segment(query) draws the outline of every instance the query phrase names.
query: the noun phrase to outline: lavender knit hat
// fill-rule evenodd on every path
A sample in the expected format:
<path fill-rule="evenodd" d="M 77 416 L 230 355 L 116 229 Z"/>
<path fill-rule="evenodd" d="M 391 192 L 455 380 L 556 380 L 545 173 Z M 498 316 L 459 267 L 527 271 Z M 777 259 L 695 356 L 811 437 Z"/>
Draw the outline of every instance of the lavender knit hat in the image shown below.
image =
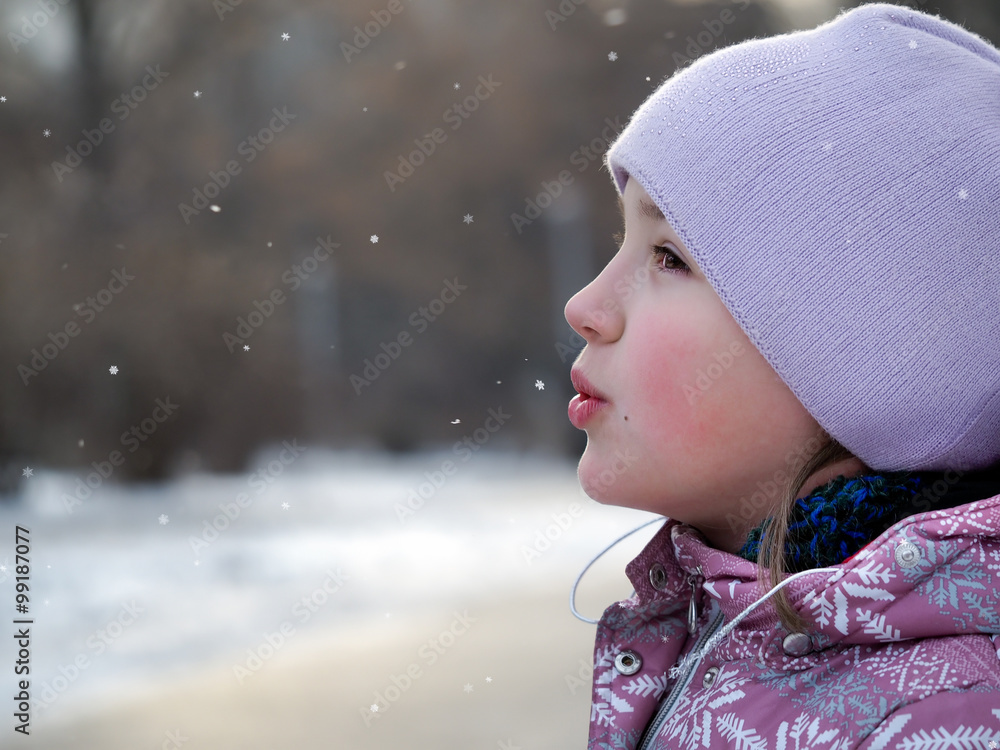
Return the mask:
<path fill-rule="evenodd" d="M 979 469 L 1000 460 L 1000 52 L 982 38 L 949 21 L 898 5 L 874 2 L 842 13 L 815 29 L 750 40 L 715 51 L 674 74 L 639 107 L 605 156 L 617 190 L 623 194 L 628 176 L 638 181 L 661 210 L 735 320 L 818 424 L 871 468 L 881 471 Z"/>

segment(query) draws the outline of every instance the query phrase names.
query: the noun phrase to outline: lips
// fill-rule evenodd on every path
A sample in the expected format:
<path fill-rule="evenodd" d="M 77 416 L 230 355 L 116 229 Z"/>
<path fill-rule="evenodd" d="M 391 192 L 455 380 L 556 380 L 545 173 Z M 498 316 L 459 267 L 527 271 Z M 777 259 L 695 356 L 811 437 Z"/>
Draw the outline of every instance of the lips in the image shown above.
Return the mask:
<path fill-rule="evenodd" d="M 572 424 L 579 429 L 583 429 L 585 425 L 597 411 L 609 403 L 603 393 L 593 386 L 580 370 L 574 368 L 571 372 L 571 380 L 578 394 L 571 399 L 568 406 L 568 417 Z"/>
<path fill-rule="evenodd" d="M 592 384 L 584 375 L 581 369 L 573 368 L 570 374 L 572 383 L 574 387 L 581 396 L 592 397 L 607 401 L 607 397 Z"/>

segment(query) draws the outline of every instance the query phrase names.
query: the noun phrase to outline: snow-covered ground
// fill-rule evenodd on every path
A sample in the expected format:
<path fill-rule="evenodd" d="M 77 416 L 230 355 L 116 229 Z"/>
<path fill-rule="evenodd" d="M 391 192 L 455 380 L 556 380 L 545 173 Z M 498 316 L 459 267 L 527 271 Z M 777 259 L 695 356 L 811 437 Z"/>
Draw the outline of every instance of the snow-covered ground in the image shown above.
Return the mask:
<path fill-rule="evenodd" d="M 460 601 L 558 591 L 567 598 L 576 575 L 603 546 L 655 515 L 595 503 L 579 489 L 574 463 L 520 455 L 476 454 L 466 461 L 449 451 L 415 454 L 399 460 L 378 454 L 307 451 L 286 466 L 279 461 L 281 445 L 261 453 L 250 471 L 239 475 L 195 475 L 157 486 L 105 484 L 69 512 L 65 500 L 84 473 L 37 471 L 23 482 L 22 495 L 0 505 L 0 611 L 14 612 L 14 527 L 18 524 L 30 530 L 31 683 L 36 719 L 57 720 L 130 689 L 217 660 L 238 661 L 286 623 L 293 623 L 296 633 L 361 627 L 376 620 L 397 619 Z M 660 527 L 654 523 L 622 542 L 593 571 L 598 576 L 619 575 L 628 588 L 621 568 Z M 13 687 L 14 640 L 8 634 L 0 651 L 2 683 Z M 412 492 L 422 490 L 427 499 L 406 503 Z M 587 615 L 600 614 L 591 602 Z"/>

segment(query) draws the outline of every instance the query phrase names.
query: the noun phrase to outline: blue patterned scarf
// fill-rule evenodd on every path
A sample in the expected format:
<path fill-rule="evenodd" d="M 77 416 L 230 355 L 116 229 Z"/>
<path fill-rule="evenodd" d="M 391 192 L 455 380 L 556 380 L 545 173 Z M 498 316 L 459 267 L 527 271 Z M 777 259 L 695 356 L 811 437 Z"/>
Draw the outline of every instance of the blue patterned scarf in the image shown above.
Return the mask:
<path fill-rule="evenodd" d="M 813 491 L 810 496 L 796 500 L 790 516 L 788 533 L 785 544 L 786 570 L 789 574 L 813 568 L 839 564 L 853 555 L 898 521 L 920 512 L 951 507 L 1000 494 L 1000 464 L 984 470 L 963 473 L 933 472 L 886 472 L 849 478 L 841 475 Z M 737 555 L 753 562 L 757 562 L 762 536 L 773 520 L 769 517 L 752 530 Z"/>

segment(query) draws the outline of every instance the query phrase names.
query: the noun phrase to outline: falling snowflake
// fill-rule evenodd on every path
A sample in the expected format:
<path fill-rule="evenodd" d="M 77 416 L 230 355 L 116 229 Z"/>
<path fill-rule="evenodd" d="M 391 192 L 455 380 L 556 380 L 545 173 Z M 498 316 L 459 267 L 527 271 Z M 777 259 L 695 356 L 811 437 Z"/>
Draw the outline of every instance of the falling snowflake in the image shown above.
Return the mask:
<path fill-rule="evenodd" d="M 199 98 L 202 96 L 202 92 L 200 90 L 196 90 L 193 94 L 194 98 Z"/>
<path fill-rule="evenodd" d="M 51 133 L 52 132 L 48 129 L 44 129 L 46 130 L 43 130 L 43 136 L 46 137 L 50 137 Z"/>
<path fill-rule="evenodd" d="M 617 54 L 613 51 L 608 54 L 608 57 L 609 61 L 615 61 L 617 58 Z"/>
<path fill-rule="evenodd" d="M 910 49 L 914 49 L 918 46 L 916 41 L 915 40 L 911 40 L 908 45 Z"/>
<path fill-rule="evenodd" d="M 283 508 L 281 509 L 287 510 L 291 507 L 290 506 L 288 502 L 283 502 L 281 506 Z"/>
<path fill-rule="evenodd" d="M 470 683 L 466 683 L 466 684 L 463 689 L 466 693 L 470 693 L 473 691 L 473 687 Z"/>
<path fill-rule="evenodd" d="M 160 525 L 165 525 L 169 523 L 169 518 L 166 514 L 162 514 L 158 517 L 158 521 Z"/>
<path fill-rule="evenodd" d="M 210 210 L 216 213 L 221 212 L 221 207 L 216 204 L 212 204 L 210 207 Z"/>
<path fill-rule="evenodd" d="M 290 35 L 287 33 L 282 33 L 281 38 L 282 40 L 287 41 L 290 39 Z"/>
<path fill-rule="evenodd" d="M 377 713 L 379 709 L 379 708 L 378 704 L 371 704 L 370 709 L 371 713 Z"/>
<path fill-rule="evenodd" d="M 5 96 L 0 96 L 0 103 L 5 103 L 7 100 Z"/>
<path fill-rule="evenodd" d="M 485 679 L 485 681 L 489 683 L 492 682 L 492 677 L 488 676 Z"/>
<path fill-rule="evenodd" d="M 371 243 L 376 244 L 374 243 L 378 243 L 379 239 L 377 235 L 372 234 L 370 238 Z"/>
<path fill-rule="evenodd" d="M 544 390 L 544 385 L 543 381 L 539 380 L 535 380 L 535 387 L 539 390 Z"/>
<path fill-rule="evenodd" d="M 26 478 L 30 478 L 33 474 L 33 470 L 29 467 L 25 467 L 22 472 L 22 476 Z"/>
<path fill-rule="evenodd" d="M 958 195 L 959 199 L 963 200 L 967 199 L 969 194 L 967 190 L 963 188 L 958 190 Z"/>
<path fill-rule="evenodd" d="M 463 219 L 463 221 L 467 224 L 469 224 L 473 222 L 473 216 L 470 214 L 466 214 Z"/>
<path fill-rule="evenodd" d="M 113 365 L 109 369 L 110 374 L 114 374 L 113 375 L 118 373 L 118 367 Z"/>
<path fill-rule="evenodd" d="M 245 351 L 249 351 L 250 349 L 249 345 L 244 345 L 243 350 Z"/>
<path fill-rule="evenodd" d="M 364 112 L 367 112 L 367 109 L 369 108 L 365 107 L 363 109 Z"/>
<path fill-rule="evenodd" d="M 460 88 L 460 84 L 457 82 L 453 84 L 453 88 L 456 90 L 458 90 Z"/>
<path fill-rule="evenodd" d="M 451 424 L 458 424 L 460 423 L 460 419 L 456 419 L 451 421 Z"/>
<path fill-rule="evenodd" d="M 8 569 L 6 564 L 7 560 L 5 557 L 5 560 L 3 564 L 0 564 L 0 573 L 6 573 Z"/>

